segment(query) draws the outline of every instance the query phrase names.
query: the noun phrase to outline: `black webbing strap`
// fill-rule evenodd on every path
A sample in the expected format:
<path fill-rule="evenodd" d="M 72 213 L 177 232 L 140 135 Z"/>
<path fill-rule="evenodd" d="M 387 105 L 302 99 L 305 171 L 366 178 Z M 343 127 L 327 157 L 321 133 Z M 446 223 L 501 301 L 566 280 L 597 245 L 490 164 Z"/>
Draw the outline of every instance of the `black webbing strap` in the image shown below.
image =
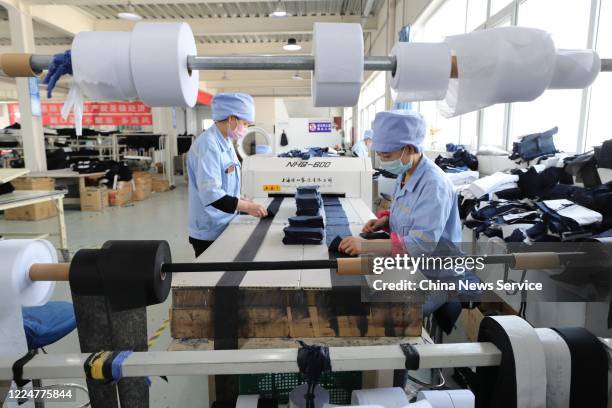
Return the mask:
<path fill-rule="evenodd" d="M 229 350 L 238 348 L 239 320 L 240 298 L 239 287 L 247 271 L 224 272 L 214 290 L 214 350 Z M 233 261 L 253 261 L 275 217 L 267 217 L 260 220 Z M 231 394 L 237 395 L 237 381 L 232 381 L 226 376 L 216 376 L 216 398 L 221 401 L 227 398 L 233 398 Z M 277 214 L 284 197 L 275 197 L 269 205 L 267 211 L 273 214 Z"/>
<path fill-rule="evenodd" d="M 402 343 L 399 345 L 405 357 L 405 368 L 408 370 L 418 370 L 420 363 L 420 356 L 414 345 L 407 343 Z"/>
<path fill-rule="evenodd" d="M 25 355 L 16 361 L 14 363 L 12 367 L 13 376 L 13 380 L 19 389 L 24 386 L 31 381 L 23 378 L 23 369 L 26 364 L 37 354 L 37 350 L 33 349 L 28 351 Z"/>

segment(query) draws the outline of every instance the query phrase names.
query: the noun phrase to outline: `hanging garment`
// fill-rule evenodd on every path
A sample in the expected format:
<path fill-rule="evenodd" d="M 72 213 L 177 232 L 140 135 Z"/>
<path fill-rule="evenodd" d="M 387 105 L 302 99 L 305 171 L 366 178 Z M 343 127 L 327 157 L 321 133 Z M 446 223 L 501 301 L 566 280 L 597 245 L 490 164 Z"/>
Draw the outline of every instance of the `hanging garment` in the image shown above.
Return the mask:
<path fill-rule="evenodd" d="M 288 143 L 288 139 L 287 135 L 284 131 L 281 133 L 280 144 L 282 146 L 286 146 L 290 143 Z"/>

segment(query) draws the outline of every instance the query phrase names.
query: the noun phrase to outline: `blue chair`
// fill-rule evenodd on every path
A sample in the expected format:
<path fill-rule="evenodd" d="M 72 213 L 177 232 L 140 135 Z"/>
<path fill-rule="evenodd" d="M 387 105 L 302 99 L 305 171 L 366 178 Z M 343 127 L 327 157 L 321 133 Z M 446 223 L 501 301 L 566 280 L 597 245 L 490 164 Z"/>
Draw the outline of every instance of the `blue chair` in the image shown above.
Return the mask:
<path fill-rule="evenodd" d="M 22 307 L 24 326 L 28 347 L 31 350 L 45 347 L 59 340 L 67 335 L 76 328 L 76 320 L 72 303 L 61 301 L 52 301 L 42 306 L 26 307 Z"/>

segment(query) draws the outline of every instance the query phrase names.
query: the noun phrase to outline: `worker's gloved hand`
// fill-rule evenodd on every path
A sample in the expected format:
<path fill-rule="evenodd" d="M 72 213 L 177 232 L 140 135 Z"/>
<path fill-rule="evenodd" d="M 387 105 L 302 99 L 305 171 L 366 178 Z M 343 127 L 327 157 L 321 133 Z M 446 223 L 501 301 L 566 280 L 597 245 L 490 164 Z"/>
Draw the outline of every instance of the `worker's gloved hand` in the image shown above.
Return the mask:
<path fill-rule="evenodd" d="M 388 225 L 388 218 L 389 217 L 385 216 L 378 219 L 372 219 L 367 222 L 364 226 L 362 230 L 363 233 L 370 233 L 378 231 L 384 228 Z"/>
<path fill-rule="evenodd" d="M 246 211 L 249 215 L 260 218 L 266 217 L 268 215 L 267 210 L 266 208 L 259 204 L 252 202 L 248 202 L 247 206 Z"/>
<path fill-rule="evenodd" d="M 338 246 L 338 251 L 353 256 L 359 256 L 362 252 L 362 244 L 363 240 L 357 237 L 347 237 L 342 240 Z"/>

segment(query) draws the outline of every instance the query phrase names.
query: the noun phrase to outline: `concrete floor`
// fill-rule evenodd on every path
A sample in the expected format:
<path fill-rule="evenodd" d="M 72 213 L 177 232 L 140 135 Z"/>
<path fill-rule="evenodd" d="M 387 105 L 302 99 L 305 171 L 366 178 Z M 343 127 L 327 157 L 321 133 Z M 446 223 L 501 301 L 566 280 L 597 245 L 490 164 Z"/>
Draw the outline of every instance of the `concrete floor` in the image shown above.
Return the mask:
<path fill-rule="evenodd" d="M 100 213 L 66 210 L 66 223 L 70 253 L 74 254 L 80 248 L 99 248 L 105 241 L 113 239 L 163 239 L 168 241 L 171 247 L 173 260 L 179 262 L 191 262 L 195 257 L 188 242 L 187 223 L 187 185 L 179 184 L 175 190 L 163 193 L 154 193 L 150 199 L 123 208 L 111 207 Z M 169 383 L 155 377 L 150 392 L 151 408 L 182 407 L 206 407 L 208 388 L 207 377 L 169 377 Z M 56 218 L 35 222 L 19 221 L 7 221 L 0 215 L 0 231 L 9 232 L 37 232 L 56 231 Z M 171 301 L 170 296 L 165 303 L 148 308 L 148 332 L 150 337 L 167 317 Z M 75 330 L 72 334 L 47 348 L 48 353 L 74 352 L 79 350 L 78 339 Z M 71 300 L 67 282 L 56 285 L 53 300 Z M 165 350 L 171 341 L 168 327 L 151 350 Z M 53 407 L 60 404 L 48 404 Z M 82 379 L 75 382 L 83 383 Z"/>

